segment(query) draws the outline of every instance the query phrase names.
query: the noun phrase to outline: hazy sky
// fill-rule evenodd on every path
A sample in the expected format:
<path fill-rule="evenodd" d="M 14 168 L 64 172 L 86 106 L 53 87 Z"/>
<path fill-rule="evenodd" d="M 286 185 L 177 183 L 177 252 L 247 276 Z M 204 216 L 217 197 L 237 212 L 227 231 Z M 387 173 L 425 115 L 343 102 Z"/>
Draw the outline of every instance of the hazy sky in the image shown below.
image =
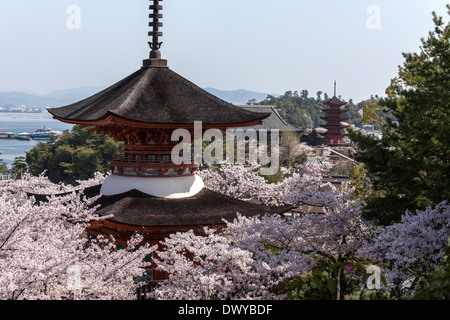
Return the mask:
<path fill-rule="evenodd" d="M 163 41 L 162 53 L 172 70 L 202 87 L 212 87 L 223 90 L 245 89 L 259 92 L 274 93 L 307 89 L 314 97 L 319 90 L 332 94 L 334 80 L 338 81 L 338 93 L 346 99 L 352 98 L 359 101 L 373 94 L 382 95 L 403 62 L 402 52 L 419 52 L 420 39 L 433 29 L 432 10 L 448 19 L 445 6 L 447 0 L 201 0 L 164 0 Z M 148 0 L 0 0 L 0 91 L 18 91 L 45 94 L 54 90 L 82 87 L 107 87 L 139 69 L 149 53 Z"/>

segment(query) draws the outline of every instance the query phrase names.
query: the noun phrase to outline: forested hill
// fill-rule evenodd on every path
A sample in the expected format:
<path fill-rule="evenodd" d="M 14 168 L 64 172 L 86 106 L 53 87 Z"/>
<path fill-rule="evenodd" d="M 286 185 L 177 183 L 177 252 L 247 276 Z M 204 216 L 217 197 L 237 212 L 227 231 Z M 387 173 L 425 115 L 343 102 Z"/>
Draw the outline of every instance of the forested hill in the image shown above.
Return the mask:
<path fill-rule="evenodd" d="M 248 101 L 247 105 L 272 105 L 276 106 L 277 110 L 284 119 L 293 126 L 307 128 L 316 128 L 326 123 L 319 117 L 324 114 L 320 111 L 325 107 L 321 101 L 331 98 L 326 94 L 318 92 L 316 97 L 310 97 L 307 90 L 302 90 L 300 94 L 296 91 L 288 91 L 283 95 L 276 97 L 269 95 L 262 101 L 258 101 L 255 99 Z M 362 110 L 365 104 L 366 105 L 368 100 L 363 101 L 356 104 L 350 99 L 348 104 L 345 108 L 349 111 L 344 116 L 350 118 L 346 121 L 350 124 L 361 125 L 362 114 Z"/>

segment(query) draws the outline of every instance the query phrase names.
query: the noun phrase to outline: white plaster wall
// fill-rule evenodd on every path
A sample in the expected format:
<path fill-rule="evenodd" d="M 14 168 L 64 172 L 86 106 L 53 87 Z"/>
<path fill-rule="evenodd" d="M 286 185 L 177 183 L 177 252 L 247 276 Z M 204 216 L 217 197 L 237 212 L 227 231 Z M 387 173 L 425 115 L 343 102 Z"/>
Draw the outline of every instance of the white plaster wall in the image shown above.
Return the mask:
<path fill-rule="evenodd" d="M 150 178 L 125 176 L 109 175 L 104 181 L 101 189 L 101 193 L 106 196 L 121 194 L 135 189 L 152 196 L 173 199 L 177 199 L 191 197 L 200 192 L 204 187 L 203 180 L 198 175 L 193 176 L 158 178 Z"/>

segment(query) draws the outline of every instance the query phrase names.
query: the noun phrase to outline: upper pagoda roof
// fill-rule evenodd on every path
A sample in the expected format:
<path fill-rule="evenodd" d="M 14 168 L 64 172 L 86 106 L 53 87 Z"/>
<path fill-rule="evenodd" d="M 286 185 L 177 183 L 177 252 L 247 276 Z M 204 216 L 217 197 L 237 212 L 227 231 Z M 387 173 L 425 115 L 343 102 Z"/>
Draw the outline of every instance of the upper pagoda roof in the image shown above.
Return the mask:
<path fill-rule="evenodd" d="M 334 97 L 326 101 L 323 101 L 323 104 L 330 106 L 331 105 L 342 106 L 347 105 L 347 102 L 343 101 L 339 99 L 335 96 Z"/>
<path fill-rule="evenodd" d="M 186 125 L 193 126 L 195 121 L 201 121 L 203 125 L 219 128 L 228 127 L 246 127 L 261 124 L 262 120 L 272 115 L 251 112 L 220 99 L 204 90 L 171 70 L 167 66 L 167 60 L 162 59 L 160 49 L 162 43 L 159 39 L 163 34 L 160 29 L 164 25 L 161 21 L 163 6 L 159 3 L 163 0 L 150 0 L 154 2 L 150 7 L 152 12 L 149 16 L 153 20 L 148 24 L 153 28 L 149 33 L 153 40 L 149 43 L 151 50 L 149 59 L 144 60 L 142 68 L 108 88 L 88 98 L 73 104 L 57 108 L 51 108 L 47 110 L 57 119 L 68 123 L 90 125 L 106 125 L 116 122 L 137 126 L 176 125 Z"/>
<path fill-rule="evenodd" d="M 196 121 L 201 121 L 206 125 L 237 125 L 242 126 L 259 124 L 264 119 L 269 117 L 272 113 L 257 113 L 246 110 L 225 101 L 209 93 L 176 73 L 167 67 L 151 67 L 144 67 L 110 87 L 84 100 L 67 106 L 56 108 L 49 108 L 48 111 L 57 119 L 69 123 L 94 124 L 114 117 L 134 122 L 149 124 L 192 124 Z"/>

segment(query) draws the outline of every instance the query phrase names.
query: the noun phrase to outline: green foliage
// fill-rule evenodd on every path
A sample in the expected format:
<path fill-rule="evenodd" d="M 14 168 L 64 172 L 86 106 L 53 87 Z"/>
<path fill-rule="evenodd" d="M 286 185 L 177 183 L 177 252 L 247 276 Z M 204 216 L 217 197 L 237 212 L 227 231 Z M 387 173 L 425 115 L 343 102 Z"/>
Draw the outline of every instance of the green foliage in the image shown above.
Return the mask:
<path fill-rule="evenodd" d="M 434 32 L 430 32 L 428 39 L 422 39 L 421 52 L 404 54 L 405 62 L 399 69 L 399 76 L 393 80 L 387 91 L 388 97 L 378 103 L 388 110 L 398 122 L 393 122 L 389 118 L 383 128 L 381 141 L 350 130 L 349 136 L 357 145 L 359 149 L 354 159 L 364 164 L 367 169 L 375 178 L 373 185 L 378 194 L 367 201 L 367 211 L 366 218 L 375 219 L 384 225 L 398 222 L 402 214 L 408 209 L 412 211 L 436 204 L 449 199 L 450 187 L 450 119 L 449 115 L 450 103 L 450 24 L 444 25 L 442 18 L 433 13 L 435 26 Z"/>
<path fill-rule="evenodd" d="M 384 291 L 372 290 L 360 290 L 344 296 L 344 300 L 391 300 L 391 296 L 390 296 L 389 292 Z"/>
<path fill-rule="evenodd" d="M 26 172 L 28 167 L 26 162 L 26 158 L 22 156 L 18 157 L 16 157 L 9 172 L 13 179 L 20 179 L 22 178 L 24 173 Z"/>
<path fill-rule="evenodd" d="M 290 290 L 286 298 L 288 300 L 331 300 L 332 294 L 335 290 L 335 281 L 327 271 L 312 270 L 304 273 L 295 279 L 291 281 L 290 286 Z"/>
<path fill-rule="evenodd" d="M 314 128 L 313 130 L 312 130 L 302 137 L 302 142 L 304 142 L 310 146 L 319 146 L 323 145 L 327 143 L 326 138 L 325 138 L 318 133 Z"/>
<path fill-rule="evenodd" d="M 100 172 L 105 173 L 110 170 L 110 161 L 114 155 L 120 155 L 123 149 L 123 144 L 116 141 L 108 136 L 96 134 L 91 134 L 88 132 L 89 128 L 82 129 L 78 126 L 74 126 L 71 132 L 65 131 L 58 139 L 53 139 L 47 143 L 39 143 L 31 150 L 26 155 L 26 161 L 28 165 L 29 171 L 32 175 L 39 175 L 46 170 L 50 181 L 56 183 L 63 182 L 67 184 L 75 184 L 77 180 L 85 180 L 93 177 L 94 172 Z"/>
<path fill-rule="evenodd" d="M 308 155 L 306 153 L 302 153 L 298 155 L 294 160 L 293 164 L 297 164 L 301 165 L 306 164 L 306 163 L 308 160 Z"/>
<path fill-rule="evenodd" d="M 349 176 L 352 172 L 354 168 L 355 165 L 351 162 L 347 161 L 335 161 L 335 162 L 332 167 L 328 170 L 328 174 L 330 175 L 341 176 Z"/>
<path fill-rule="evenodd" d="M 308 158 L 307 155 L 302 148 L 299 134 L 292 132 L 286 131 L 282 133 L 280 142 L 279 146 L 280 156 L 280 161 L 282 165 L 287 168 L 292 168 L 293 165 L 298 164 L 305 164 Z"/>
<path fill-rule="evenodd" d="M 256 101 L 249 101 L 249 104 L 274 105 L 282 118 L 293 126 L 301 128 L 316 128 L 325 123 L 320 117 L 322 114 L 321 110 L 325 107 L 324 106 L 321 99 L 322 95 L 322 91 L 317 93 L 317 98 L 308 97 L 308 90 L 302 90 L 300 94 L 296 91 L 287 91 L 283 96 L 275 97 L 269 94 L 264 101 L 256 103 Z M 358 112 L 360 105 L 350 103 L 347 107 L 348 112 L 347 116 L 349 117 L 348 122 L 352 124 L 359 125 L 361 122 L 361 116 Z M 329 97 L 325 94 L 325 100 Z"/>
<path fill-rule="evenodd" d="M 269 183 L 273 183 L 274 184 L 282 182 L 285 179 L 285 175 L 281 169 L 281 167 L 280 167 L 277 173 L 273 175 L 267 175 L 263 176 L 265 180 Z"/>
<path fill-rule="evenodd" d="M 390 299 L 389 293 L 384 290 L 368 290 L 365 286 L 367 280 L 370 275 L 366 271 L 367 265 L 363 262 L 350 259 L 346 262 L 336 262 L 329 259 L 322 259 L 310 270 L 288 281 L 285 285 L 287 289 L 286 300 L 332 300 L 336 299 L 353 300 L 386 300 Z M 381 280 L 386 286 L 386 280 L 381 274 Z"/>
<path fill-rule="evenodd" d="M 349 179 L 351 182 L 352 187 L 354 187 L 354 193 L 355 197 L 359 198 L 364 200 L 371 197 L 372 189 L 371 185 L 371 181 L 369 177 L 368 172 L 364 165 L 358 165 L 354 167 L 349 175 Z"/>
<path fill-rule="evenodd" d="M 387 122 L 388 110 L 386 110 L 377 103 L 380 103 L 376 100 L 372 100 L 370 104 L 364 106 L 363 109 L 363 116 L 361 122 L 364 124 L 369 124 L 373 125 L 377 129 L 381 129 Z"/>
<path fill-rule="evenodd" d="M 429 281 L 424 282 L 420 283 L 418 288 L 414 296 L 414 299 L 419 300 L 450 300 L 450 240 L 445 250 L 445 254 L 442 265 L 435 271 L 431 273 Z"/>
<path fill-rule="evenodd" d="M 351 98 L 348 104 L 345 108 L 347 112 L 345 116 L 349 119 L 345 122 L 347 122 L 354 125 L 359 127 L 362 126 L 362 120 L 361 111 L 363 108 L 367 103 L 366 101 L 362 101 L 356 104 L 354 104 Z"/>
<path fill-rule="evenodd" d="M 7 164 L 2 160 L 4 159 L 0 159 L 0 174 L 4 174 L 4 175 L 8 174 L 8 169 Z M 0 154 L 1 156 L 1 152 Z"/>

